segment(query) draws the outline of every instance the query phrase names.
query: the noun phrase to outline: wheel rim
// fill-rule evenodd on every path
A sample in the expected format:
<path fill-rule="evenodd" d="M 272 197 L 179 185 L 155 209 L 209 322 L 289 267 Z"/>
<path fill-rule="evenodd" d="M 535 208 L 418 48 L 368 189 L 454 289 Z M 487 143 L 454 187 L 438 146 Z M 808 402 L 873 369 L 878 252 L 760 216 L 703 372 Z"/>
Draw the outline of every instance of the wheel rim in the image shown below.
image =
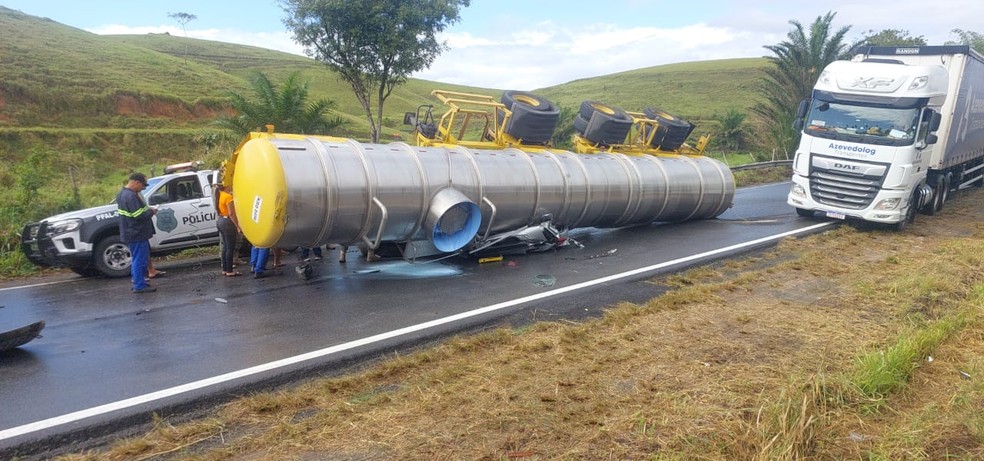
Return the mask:
<path fill-rule="evenodd" d="M 132 258 L 128 247 L 124 244 L 119 243 L 108 246 L 103 254 L 103 261 L 108 268 L 115 270 L 124 270 L 130 266 Z"/>
<path fill-rule="evenodd" d="M 599 103 L 593 103 L 592 106 L 596 111 L 602 112 L 608 115 L 614 115 L 615 111 L 610 107 Z"/>
<path fill-rule="evenodd" d="M 538 107 L 541 105 L 539 100 L 525 95 L 514 95 L 514 102 L 525 104 L 534 107 Z"/>

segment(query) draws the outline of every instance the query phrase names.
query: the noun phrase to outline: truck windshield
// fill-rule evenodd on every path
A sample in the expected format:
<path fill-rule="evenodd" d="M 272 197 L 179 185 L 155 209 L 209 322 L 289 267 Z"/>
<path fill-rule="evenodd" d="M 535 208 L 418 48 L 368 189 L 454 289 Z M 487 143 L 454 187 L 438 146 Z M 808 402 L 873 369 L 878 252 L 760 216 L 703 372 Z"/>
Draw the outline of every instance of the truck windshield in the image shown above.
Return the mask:
<path fill-rule="evenodd" d="M 919 121 L 920 110 L 916 108 L 887 108 L 864 106 L 814 100 L 803 131 L 812 136 L 856 142 L 883 145 L 903 146 L 910 145 L 914 142 Z"/>

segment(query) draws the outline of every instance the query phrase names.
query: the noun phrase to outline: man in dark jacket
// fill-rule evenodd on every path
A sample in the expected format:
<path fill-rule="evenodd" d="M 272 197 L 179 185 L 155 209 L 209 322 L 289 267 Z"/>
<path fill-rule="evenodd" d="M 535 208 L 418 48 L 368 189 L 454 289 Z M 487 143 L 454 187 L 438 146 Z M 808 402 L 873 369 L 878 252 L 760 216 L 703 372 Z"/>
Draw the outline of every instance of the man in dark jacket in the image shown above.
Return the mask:
<path fill-rule="evenodd" d="M 149 207 L 140 193 L 147 187 L 147 177 L 141 173 L 134 173 L 129 176 L 127 183 L 118 194 L 116 198 L 120 218 L 119 223 L 120 237 L 122 242 L 128 245 L 131 255 L 131 277 L 133 285 L 132 289 L 133 293 L 145 293 L 157 291 L 148 284 L 145 278 L 150 257 L 150 247 L 149 240 L 155 233 L 152 217 L 157 210 Z"/>

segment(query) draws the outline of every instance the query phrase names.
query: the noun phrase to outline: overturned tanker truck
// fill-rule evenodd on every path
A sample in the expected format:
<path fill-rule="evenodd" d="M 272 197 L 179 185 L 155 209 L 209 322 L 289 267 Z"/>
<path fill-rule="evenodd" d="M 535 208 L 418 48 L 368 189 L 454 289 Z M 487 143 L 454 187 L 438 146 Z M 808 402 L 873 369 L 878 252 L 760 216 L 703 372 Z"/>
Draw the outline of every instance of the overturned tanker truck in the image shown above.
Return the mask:
<path fill-rule="evenodd" d="M 732 206 L 735 190 L 734 176 L 724 163 L 701 155 L 708 138 L 703 137 L 695 148 L 683 142 L 694 126 L 654 108 L 635 114 L 595 101 L 584 101 L 575 122 L 575 153 L 549 146 L 560 113 L 555 104 L 528 92 L 506 91 L 500 100 L 474 94 L 436 91 L 432 94 L 448 108 L 438 119 L 432 106 L 423 106 L 403 119 L 414 127 L 414 143 L 366 144 L 345 138 L 274 133 L 272 128 L 248 135 L 223 166 L 222 184 L 233 185 L 239 221 L 246 237 L 258 247 L 316 246 L 324 244 L 359 245 L 370 260 L 378 252 L 396 252 L 407 261 L 423 261 L 452 254 L 475 255 L 543 250 L 564 245 L 566 230 L 585 227 L 610 228 L 714 218 Z"/>

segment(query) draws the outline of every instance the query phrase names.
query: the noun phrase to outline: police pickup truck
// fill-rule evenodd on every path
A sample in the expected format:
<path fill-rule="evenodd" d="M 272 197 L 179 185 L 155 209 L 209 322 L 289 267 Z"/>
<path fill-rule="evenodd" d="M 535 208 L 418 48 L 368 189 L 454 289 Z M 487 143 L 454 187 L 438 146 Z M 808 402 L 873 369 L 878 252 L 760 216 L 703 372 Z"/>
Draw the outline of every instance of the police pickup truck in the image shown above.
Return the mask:
<path fill-rule="evenodd" d="M 66 267 L 83 276 L 125 277 L 130 275 L 131 257 L 127 245 L 120 241 L 118 224 L 119 220 L 117 204 L 106 205 L 57 215 L 25 226 L 21 236 L 23 251 L 29 260 L 38 266 L 57 266 Z M 219 244 L 219 238 L 215 223 L 217 214 L 212 198 L 212 188 L 217 172 L 213 170 L 198 170 L 199 162 L 167 166 L 163 176 L 149 178 L 147 187 L 142 193 L 148 204 L 158 209 L 153 221 L 157 232 L 150 241 L 152 255 L 163 255 L 190 248 Z"/>

